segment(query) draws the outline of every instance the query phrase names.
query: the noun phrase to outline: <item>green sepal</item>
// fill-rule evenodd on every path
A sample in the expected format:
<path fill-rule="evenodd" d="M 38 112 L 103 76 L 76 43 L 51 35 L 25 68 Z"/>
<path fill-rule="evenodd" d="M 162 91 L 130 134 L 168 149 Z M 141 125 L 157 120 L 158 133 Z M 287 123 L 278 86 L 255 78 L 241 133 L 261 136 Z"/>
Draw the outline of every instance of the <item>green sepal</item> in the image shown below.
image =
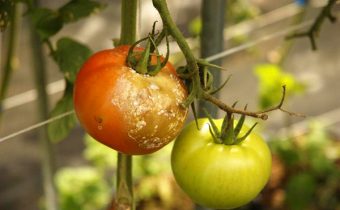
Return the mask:
<path fill-rule="evenodd" d="M 194 102 L 192 103 L 191 103 L 190 107 L 191 105 L 191 107 L 195 122 L 197 129 L 200 130 L 200 128 L 198 122 L 198 115 L 197 114 L 195 102 Z"/>
<path fill-rule="evenodd" d="M 239 134 L 241 130 L 245 120 L 245 116 L 244 114 L 242 115 L 241 116 L 234 130 L 235 137 L 237 137 Z"/>
<path fill-rule="evenodd" d="M 210 91 L 212 89 L 213 81 L 213 76 L 210 71 L 209 72 L 206 68 L 206 71 L 204 73 L 204 83 L 206 91 Z"/>
<path fill-rule="evenodd" d="M 223 134 L 227 127 L 228 126 L 227 113 L 226 114 L 223 120 L 221 127 L 221 131 L 222 135 L 221 133 L 222 137 L 224 134 Z"/>
<path fill-rule="evenodd" d="M 193 103 L 196 98 L 197 92 L 198 91 L 192 88 L 190 88 L 191 90 L 190 89 L 189 94 L 185 100 L 182 104 L 183 107 L 187 107 Z M 192 82 L 191 85 L 192 87 Z"/>
<path fill-rule="evenodd" d="M 205 113 L 209 121 L 211 127 L 213 131 L 213 133 L 216 135 L 213 137 L 218 138 L 220 137 L 220 132 L 213 119 L 212 118 L 212 117 L 205 108 L 203 110 Z"/>
<path fill-rule="evenodd" d="M 155 48 L 156 52 L 157 61 L 156 65 L 148 65 L 147 68 L 147 73 L 152 76 L 156 75 L 162 68 L 162 62 L 161 62 L 159 53 L 156 45 L 152 37 L 150 36 L 149 35 L 149 40 L 151 43 L 150 47 L 149 46 L 149 50 L 152 50 L 150 49 L 153 46 Z M 149 57 L 149 61 L 151 60 Z M 151 51 L 149 51 L 151 52 L 153 51 Z"/>
<path fill-rule="evenodd" d="M 226 118 L 228 123 L 227 124 L 226 129 L 222 131 L 222 133 L 221 138 L 224 144 L 229 145 L 234 144 L 235 140 L 234 125 L 234 119 L 233 115 L 229 115 L 228 112 Z"/>
<path fill-rule="evenodd" d="M 177 74 L 180 78 L 185 80 L 190 79 L 193 75 L 194 73 L 193 72 L 189 72 L 188 69 L 188 67 L 186 66 L 181 66 L 176 69 Z"/>
<path fill-rule="evenodd" d="M 147 43 L 145 49 L 142 53 L 141 56 L 141 58 L 139 59 L 135 68 L 136 72 L 140 73 L 141 74 L 146 74 L 148 71 L 148 65 L 150 57 L 150 48 L 151 42 L 149 38 L 147 41 Z"/>
<path fill-rule="evenodd" d="M 199 59 L 196 59 L 197 64 L 208 67 L 216 68 L 221 70 L 225 70 L 223 67 L 210 63 L 207 61 L 203 59 L 197 58 Z"/>
<path fill-rule="evenodd" d="M 144 38 L 140 40 L 139 40 L 133 44 L 131 46 L 128 52 L 126 63 L 126 65 L 133 69 L 137 65 L 138 61 L 136 58 L 136 54 L 137 55 L 141 54 L 141 52 L 134 52 L 135 47 L 140 43 L 148 39 L 150 37 L 146 37 Z"/>
<path fill-rule="evenodd" d="M 239 138 L 236 138 L 235 144 L 237 144 L 241 142 L 247 138 L 252 131 L 256 126 L 258 123 L 256 123 L 258 122 L 254 123 L 254 125 L 249 129 L 245 135 Z"/>
<path fill-rule="evenodd" d="M 224 88 L 225 86 L 229 81 L 232 75 L 229 75 L 227 79 L 222 83 L 222 85 L 215 89 L 209 91 L 209 94 L 213 95 L 214 94 L 215 94 Z"/>
<path fill-rule="evenodd" d="M 214 132 L 212 128 L 211 124 L 209 124 L 209 131 L 215 143 L 220 144 L 222 143 L 220 139 L 220 137 L 219 139 L 216 135 L 218 134 L 214 133 Z"/>

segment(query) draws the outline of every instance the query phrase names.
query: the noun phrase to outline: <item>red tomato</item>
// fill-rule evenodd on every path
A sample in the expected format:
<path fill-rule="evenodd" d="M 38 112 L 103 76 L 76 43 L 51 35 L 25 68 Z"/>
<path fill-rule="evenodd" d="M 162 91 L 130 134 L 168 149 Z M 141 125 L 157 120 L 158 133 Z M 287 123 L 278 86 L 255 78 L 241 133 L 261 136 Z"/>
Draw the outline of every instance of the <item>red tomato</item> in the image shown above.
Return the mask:
<path fill-rule="evenodd" d="M 126 59 L 130 46 L 122 46 L 112 49 L 104 50 L 97 53 L 92 56 L 84 63 L 77 76 L 74 89 L 74 104 L 76 114 L 81 124 L 90 135 L 102 143 L 120 152 L 132 155 L 143 154 L 147 154 L 158 150 L 167 144 L 177 136 L 182 128 L 188 112 L 187 108 L 182 108 L 181 103 L 187 98 L 187 91 L 181 80 L 179 79 L 173 66 L 169 63 L 155 76 L 143 75 L 138 73 L 126 65 Z M 151 59 L 156 62 L 156 56 Z M 139 51 L 143 49 L 138 48 Z"/>

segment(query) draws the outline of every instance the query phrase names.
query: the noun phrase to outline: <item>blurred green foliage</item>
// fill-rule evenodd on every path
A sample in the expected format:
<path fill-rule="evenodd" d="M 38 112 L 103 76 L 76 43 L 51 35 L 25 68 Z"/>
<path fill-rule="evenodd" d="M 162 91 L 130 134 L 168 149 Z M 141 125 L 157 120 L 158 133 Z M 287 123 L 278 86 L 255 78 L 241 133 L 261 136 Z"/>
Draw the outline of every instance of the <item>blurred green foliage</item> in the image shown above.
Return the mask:
<path fill-rule="evenodd" d="M 266 63 L 264 64 L 258 64 L 254 69 L 254 74 L 258 77 L 259 81 L 259 104 L 261 109 L 265 109 L 277 105 L 280 101 L 282 97 L 282 86 L 285 85 L 286 87 L 286 98 L 287 98 L 302 92 L 305 89 L 303 84 L 295 79 L 293 75 L 283 71 L 283 70 L 280 66 L 275 64 Z"/>
<path fill-rule="evenodd" d="M 340 170 L 337 164 L 340 159 L 340 143 L 330 137 L 322 124 L 315 122 L 311 122 L 310 127 L 307 134 L 286 139 L 274 139 L 270 144 L 273 154 L 278 156 L 284 165 L 286 177 L 284 179 L 281 186 L 285 191 L 285 204 L 289 209 L 296 210 L 323 210 L 336 209 L 340 208 Z"/>
<path fill-rule="evenodd" d="M 60 200 L 61 210 L 84 210 L 103 209 L 109 204 L 114 187 L 117 158 L 117 152 L 106 146 L 98 142 L 88 135 L 84 135 L 85 147 L 83 154 L 84 159 L 89 162 L 90 165 L 78 167 L 64 167 L 57 171 L 56 178 L 57 186 L 60 196 Z M 168 176 L 171 172 L 170 163 L 170 156 L 172 145 L 169 144 L 157 152 L 149 155 L 138 156 L 134 156 L 133 161 L 133 177 L 137 185 L 135 186 L 136 198 L 137 203 L 142 200 L 150 199 L 157 196 L 163 203 L 162 205 L 169 206 L 174 198 L 171 180 Z"/>
<path fill-rule="evenodd" d="M 83 166 L 85 167 L 67 167 L 60 169 L 56 175 L 56 185 L 59 191 L 60 207 L 61 210 L 97 210 L 102 209 L 109 204 L 110 199 L 111 191 L 107 183 L 100 172 L 96 168 Z"/>
<path fill-rule="evenodd" d="M 259 9 L 255 4 L 250 1 L 246 0 L 239 0 L 237 1 L 227 1 L 226 9 L 227 7 L 226 17 L 228 24 L 236 24 L 241 22 L 247 20 L 254 18 L 260 14 L 260 10 Z"/>

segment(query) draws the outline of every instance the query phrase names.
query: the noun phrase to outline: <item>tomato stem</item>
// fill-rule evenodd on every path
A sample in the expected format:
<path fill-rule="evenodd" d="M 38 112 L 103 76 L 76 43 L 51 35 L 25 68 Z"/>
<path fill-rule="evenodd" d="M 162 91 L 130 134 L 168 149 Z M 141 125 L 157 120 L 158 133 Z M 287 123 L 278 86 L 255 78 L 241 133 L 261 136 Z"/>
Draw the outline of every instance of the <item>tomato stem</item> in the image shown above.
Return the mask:
<path fill-rule="evenodd" d="M 136 39 L 136 34 L 137 14 L 137 0 L 122 0 L 121 15 L 121 32 L 119 45 L 126 45 L 134 43 Z"/>
<path fill-rule="evenodd" d="M 2 105 L 2 103 L 6 95 L 10 80 L 11 80 L 12 73 L 15 67 L 13 61 L 15 57 L 17 42 L 18 44 L 18 25 L 20 16 L 19 12 L 18 3 L 14 3 L 13 13 L 12 14 L 10 18 L 11 18 L 11 23 L 9 27 L 9 32 L 8 36 L 9 40 L 8 39 L 7 56 L 6 61 L 2 72 L 3 76 L 2 77 L 0 91 L 0 105 Z M 0 118 L 2 114 L 2 112 L 1 111 L 0 114 Z"/>
<path fill-rule="evenodd" d="M 58 200 L 58 194 L 54 179 L 56 167 L 54 145 L 48 135 L 47 130 L 47 126 L 43 126 L 38 130 L 39 134 L 39 137 L 42 157 L 41 162 L 41 168 L 42 172 L 44 193 L 45 201 L 45 208 L 48 210 L 55 210 L 59 209 Z M 42 41 L 40 39 L 31 22 L 30 21 L 31 27 L 30 26 L 31 32 L 30 36 L 32 55 L 32 62 L 34 73 L 34 79 L 35 85 L 38 95 L 37 105 L 37 109 L 39 114 L 39 120 L 44 120 L 48 119 L 49 115 L 49 106 L 48 102 L 49 98 L 45 88 L 47 84 L 47 76 L 46 67 L 42 45 Z"/>
<path fill-rule="evenodd" d="M 133 191 L 132 174 L 132 156 L 120 153 L 118 153 L 117 176 L 117 182 L 116 197 L 114 203 L 115 203 L 113 209 L 118 210 L 130 210 L 134 209 Z M 120 45 L 129 44 L 133 44 L 136 40 L 137 7 L 138 1 L 136 0 L 122 0 L 121 15 L 122 20 L 121 27 L 121 38 L 119 43 Z"/>
<path fill-rule="evenodd" d="M 188 88 L 190 92 L 187 98 L 183 103 L 183 106 L 187 107 L 192 104 L 196 100 L 204 100 L 209 102 L 215 105 L 224 111 L 230 114 L 234 113 L 238 114 L 242 114 L 256 118 L 264 120 L 268 119 L 267 113 L 276 110 L 280 110 L 290 115 L 297 116 L 302 116 L 302 115 L 287 111 L 282 108 L 283 102 L 285 98 L 285 86 L 283 89 L 282 99 L 278 105 L 274 107 L 270 108 L 266 110 L 254 112 L 243 110 L 237 109 L 224 103 L 220 100 L 211 94 L 217 92 L 211 87 L 204 87 L 207 83 L 201 82 L 204 80 L 200 76 L 199 60 L 195 58 L 195 57 L 184 37 L 172 19 L 170 14 L 165 0 L 152 0 L 154 6 L 158 11 L 161 17 L 164 26 L 167 31 L 174 39 L 177 43 L 186 59 L 187 66 L 178 69 L 177 71 L 179 76 L 187 82 Z M 212 80 L 213 79 L 209 80 L 209 84 L 212 84 Z M 201 66 L 206 67 L 205 66 L 201 61 Z M 217 90 L 221 90 L 218 87 Z"/>

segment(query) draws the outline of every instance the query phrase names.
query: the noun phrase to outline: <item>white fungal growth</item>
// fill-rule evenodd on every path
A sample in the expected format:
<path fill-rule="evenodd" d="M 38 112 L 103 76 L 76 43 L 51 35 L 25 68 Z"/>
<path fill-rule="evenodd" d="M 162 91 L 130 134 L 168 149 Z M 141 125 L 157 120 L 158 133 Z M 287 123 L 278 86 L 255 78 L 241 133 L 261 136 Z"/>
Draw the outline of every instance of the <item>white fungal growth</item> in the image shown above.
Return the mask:
<path fill-rule="evenodd" d="M 112 95 L 111 104 L 123 114 L 123 122 L 127 129 L 127 135 L 133 140 L 137 142 L 140 147 L 150 149 L 157 148 L 168 143 L 170 141 L 178 134 L 183 124 L 187 114 L 187 109 L 183 109 L 180 105 L 185 100 L 186 94 L 179 79 L 171 74 L 170 72 L 161 72 L 156 76 L 150 76 L 138 74 L 133 70 L 130 69 L 120 76 L 116 83 L 115 91 Z"/>

